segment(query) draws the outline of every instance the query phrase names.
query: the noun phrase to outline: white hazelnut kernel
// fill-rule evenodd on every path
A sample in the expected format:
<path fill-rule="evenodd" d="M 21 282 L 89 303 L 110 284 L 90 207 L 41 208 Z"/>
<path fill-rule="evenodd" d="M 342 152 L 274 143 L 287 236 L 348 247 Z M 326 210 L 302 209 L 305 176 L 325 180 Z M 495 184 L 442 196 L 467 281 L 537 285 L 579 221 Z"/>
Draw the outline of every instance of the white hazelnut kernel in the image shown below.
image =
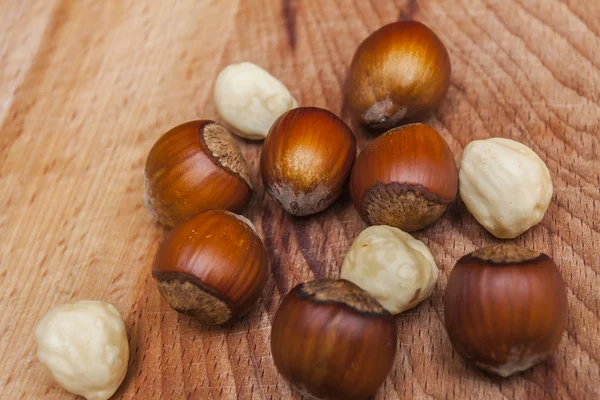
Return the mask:
<path fill-rule="evenodd" d="M 383 225 L 369 227 L 360 233 L 353 243 L 345 257 L 341 270 L 341 278 L 351 281 L 368 292 L 376 299 L 392 314 L 397 314 L 413 307 L 430 296 L 438 279 L 438 268 L 431 253 L 424 243 L 414 238 L 409 234 L 397 228 Z"/>
<path fill-rule="evenodd" d="M 110 304 L 98 301 L 78 301 L 80 302 L 61 305 L 49 311 L 38 324 L 35 333 L 38 357 L 59 384 L 70 392 L 84 397 L 89 400 L 105 400 L 111 397 L 122 383 L 127 370 L 129 355 L 128 341 L 125 326 L 119 312 Z"/>
<path fill-rule="evenodd" d="M 274 122 L 282 114 L 298 105 L 296 101 L 285 86 L 278 80 L 262 68 L 249 62 L 245 62 L 238 64 L 233 64 L 226 67 L 220 72 L 216 80 L 214 90 L 214 99 L 217 111 L 224 121 L 234 133 L 243 138 L 254 140 L 261 140 L 265 138 Z"/>
<path fill-rule="evenodd" d="M 459 193 L 468 210 L 483 227 L 496 237 L 507 239 L 516 237 L 541 221 L 550 203 L 553 191 L 551 176 L 545 164 L 535 152 L 528 147 L 516 141 L 502 138 L 472 141 L 466 147 L 462 156 L 459 172 Z"/>

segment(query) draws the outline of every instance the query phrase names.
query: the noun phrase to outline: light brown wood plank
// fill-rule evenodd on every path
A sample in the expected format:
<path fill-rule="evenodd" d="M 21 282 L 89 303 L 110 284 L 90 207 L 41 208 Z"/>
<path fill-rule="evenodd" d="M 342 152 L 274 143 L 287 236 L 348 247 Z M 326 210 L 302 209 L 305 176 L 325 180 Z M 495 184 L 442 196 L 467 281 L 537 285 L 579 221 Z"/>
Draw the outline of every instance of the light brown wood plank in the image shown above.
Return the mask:
<path fill-rule="evenodd" d="M 447 45 L 453 64 L 452 85 L 441 108 L 427 120 L 447 139 L 457 161 L 469 140 L 498 136 L 520 140 L 534 149 L 547 163 L 556 186 L 552 204 L 543 222 L 514 241 L 549 254 L 558 264 L 568 286 L 569 313 L 567 331 L 553 359 L 511 379 L 496 379 L 468 366 L 453 352 L 443 326 L 443 290 L 454 262 L 463 254 L 483 245 L 499 242 L 479 227 L 460 202 L 434 225 L 414 235 L 430 246 L 442 273 L 432 298 L 398 317 L 399 348 L 394 369 L 374 399 L 429 398 L 433 399 L 600 398 L 600 156 L 600 3 L 596 1 L 554 0 L 328 0 L 210 0 L 156 1 L 27 0 L 0 2 L 0 231 L 0 358 L 0 399 L 74 399 L 52 382 L 35 358 L 34 326 L 50 308 L 67 301 L 88 298 L 112 302 L 122 313 L 130 336 L 131 360 L 128 375 L 116 399 L 299 399 L 275 371 L 269 348 L 270 321 L 283 295 L 297 283 L 314 278 L 335 277 L 350 243 L 365 226 L 352 207 L 347 193 L 324 213 L 300 220 L 285 214 L 263 190 L 258 171 L 259 144 L 240 140 L 257 192 L 245 213 L 255 224 L 270 254 L 271 270 L 261 302 L 243 320 L 224 328 L 208 328 L 174 312 L 161 298 L 150 275 L 150 262 L 164 231 L 142 206 L 144 157 L 156 139 L 169 128 L 190 119 L 216 118 L 211 89 L 218 71 L 229 63 L 252 60 L 282 80 L 301 104 L 326 107 L 350 122 L 343 96 L 347 69 L 357 44 L 380 25 L 399 19 L 417 19 L 430 25 Z M 354 129 L 361 149 L 371 139 L 364 132 Z"/>

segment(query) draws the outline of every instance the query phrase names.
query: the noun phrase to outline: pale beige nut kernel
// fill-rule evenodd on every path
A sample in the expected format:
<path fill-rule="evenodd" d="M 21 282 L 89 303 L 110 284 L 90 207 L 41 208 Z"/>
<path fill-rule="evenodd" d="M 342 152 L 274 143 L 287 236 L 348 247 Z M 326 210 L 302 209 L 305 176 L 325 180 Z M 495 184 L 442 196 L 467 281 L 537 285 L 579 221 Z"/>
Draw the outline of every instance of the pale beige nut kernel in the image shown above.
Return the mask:
<path fill-rule="evenodd" d="M 124 323 L 118 311 L 110 304 L 98 301 L 81 301 L 74 303 L 61 305 L 49 311 L 38 324 L 35 333 L 38 358 L 62 387 L 72 393 L 80 395 L 89 400 L 105 400 L 111 397 L 121 384 L 126 374 L 129 357 L 129 347 Z"/>
<path fill-rule="evenodd" d="M 545 164 L 535 152 L 523 144 L 509 139 L 499 138 L 473 141 L 466 146 L 462 156 L 459 172 L 459 193 L 468 210 L 483 227 L 498 238 L 512 238 L 516 237 L 541 221 L 550 203 L 553 191 L 551 176 Z"/>
<path fill-rule="evenodd" d="M 232 130 L 237 135 L 244 138 L 254 140 L 261 140 L 265 138 L 275 120 L 285 112 L 297 106 L 297 102 L 286 87 L 278 80 L 266 71 L 258 66 L 248 62 L 233 64 L 226 67 L 220 72 L 216 80 L 214 90 L 214 99 L 217 111 L 224 121 Z"/>
<path fill-rule="evenodd" d="M 341 278 L 349 280 L 368 292 L 376 299 L 392 314 L 397 314 L 413 307 L 430 296 L 438 279 L 438 269 L 431 253 L 425 244 L 400 229 L 383 225 L 369 227 L 360 233 L 353 243 L 344 260 L 341 270 Z"/>

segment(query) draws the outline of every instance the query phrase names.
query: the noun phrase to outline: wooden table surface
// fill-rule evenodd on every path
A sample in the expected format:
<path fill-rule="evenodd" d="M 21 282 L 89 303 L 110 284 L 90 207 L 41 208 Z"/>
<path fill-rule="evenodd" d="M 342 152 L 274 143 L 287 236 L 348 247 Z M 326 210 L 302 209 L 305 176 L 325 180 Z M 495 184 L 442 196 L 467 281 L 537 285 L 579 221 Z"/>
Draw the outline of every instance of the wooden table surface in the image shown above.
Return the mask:
<path fill-rule="evenodd" d="M 226 328 L 207 328 L 171 310 L 159 295 L 149 271 L 153 255 L 164 232 L 142 206 L 144 159 L 155 140 L 168 129 L 189 119 L 216 118 L 211 89 L 216 75 L 227 64 L 248 60 L 261 65 L 283 81 L 302 104 L 327 108 L 349 121 L 343 102 L 343 86 L 349 62 L 358 43 L 381 25 L 399 19 L 418 19 L 433 28 L 447 45 L 453 64 L 452 84 L 442 107 L 428 120 L 446 138 L 457 160 L 468 141 L 496 136 L 516 139 L 532 147 L 548 165 L 556 188 L 552 203 L 542 223 L 513 241 L 548 254 L 558 263 L 568 287 L 569 314 L 566 333 L 552 360 L 510 379 L 496 379 L 468 366 L 453 352 L 443 327 L 443 289 L 455 260 L 480 246 L 498 242 L 473 220 L 462 205 L 455 206 L 439 222 L 415 235 L 429 246 L 442 272 L 433 296 L 418 307 L 397 317 L 399 345 L 395 367 L 374 399 L 483 399 L 600 398 L 600 46 L 600 0 L 184 0 L 176 1 L 0 0 L 0 173 L 0 399 L 63 399 L 74 398 L 54 384 L 37 361 L 33 330 L 40 318 L 52 307 L 71 300 L 98 299 L 113 303 L 124 316 L 130 340 L 131 358 L 128 374 L 115 399 L 299 399 L 276 372 L 269 351 L 270 321 L 282 297 L 297 283 L 315 278 L 336 277 L 343 258 L 353 239 L 365 226 L 345 196 L 326 212 L 301 220 L 288 216 L 265 194 L 257 172 L 261 143 L 240 142 L 257 191 L 245 214 L 254 222 L 270 254 L 271 272 L 261 303 L 243 320 Z M 370 139 L 356 129 L 360 148 Z"/>

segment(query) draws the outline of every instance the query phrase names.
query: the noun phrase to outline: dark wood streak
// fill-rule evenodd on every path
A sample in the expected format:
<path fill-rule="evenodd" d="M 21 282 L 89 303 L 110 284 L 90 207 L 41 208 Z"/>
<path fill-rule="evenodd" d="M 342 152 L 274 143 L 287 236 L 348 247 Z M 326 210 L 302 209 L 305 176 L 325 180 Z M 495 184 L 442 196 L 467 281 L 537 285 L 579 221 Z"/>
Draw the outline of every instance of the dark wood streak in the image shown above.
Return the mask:
<path fill-rule="evenodd" d="M 275 236 L 274 230 L 278 231 L 279 226 L 274 228 L 275 223 L 271 209 L 274 205 L 272 204 L 265 207 L 262 214 L 261 222 L 261 226 L 264 234 L 262 239 L 269 255 L 270 269 L 275 285 L 281 296 L 284 296 L 288 291 L 284 275 L 281 266 L 280 259 L 280 255 L 274 251 L 281 244 L 278 240 L 274 240 Z"/>
<path fill-rule="evenodd" d="M 417 3 L 417 0 L 408 0 L 405 6 L 401 8 L 398 16 L 398 20 L 401 21 L 406 20 L 410 20 L 414 19 L 414 18 L 419 11 L 419 7 Z"/>
<path fill-rule="evenodd" d="M 311 240 L 310 223 L 310 218 L 303 218 L 297 220 L 294 232 L 295 237 L 302 255 L 313 274 L 315 279 L 322 279 L 327 277 L 326 275 L 327 267 L 320 263 L 315 256 L 315 254 L 323 254 L 323 249 L 321 245 L 313 236 Z M 321 259 L 325 259 L 324 254 L 321 258 Z M 317 246 L 314 245 L 318 242 Z"/>
<path fill-rule="evenodd" d="M 282 9 L 285 22 L 286 26 L 286 31 L 289 45 L 293 49 L 295 49 L 297 40 L 296 22 L 297 14 L 296 0 L 282 0 L 283 5 Z"/>

